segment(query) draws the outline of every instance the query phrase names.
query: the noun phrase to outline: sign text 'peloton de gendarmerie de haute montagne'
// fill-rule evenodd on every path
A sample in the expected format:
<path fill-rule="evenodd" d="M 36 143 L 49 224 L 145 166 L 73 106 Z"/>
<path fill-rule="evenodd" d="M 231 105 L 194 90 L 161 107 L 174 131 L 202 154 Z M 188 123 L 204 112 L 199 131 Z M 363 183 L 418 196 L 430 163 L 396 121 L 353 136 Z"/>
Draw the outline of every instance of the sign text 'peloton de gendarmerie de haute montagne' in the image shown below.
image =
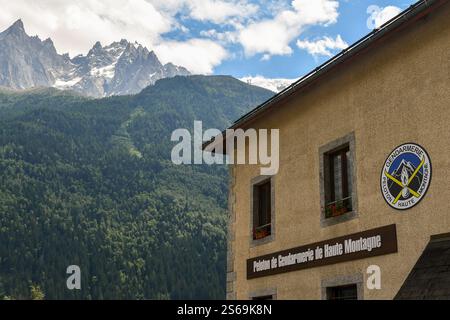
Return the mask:
<path fill-rule="evenodd" d="M 247 277 L 248 279 L 266 276 L 292 271 L 360 259 L 397 252 L 397 247 L 396 226 L 394 224 L 361 232 L 285 250 L 247 260 Z"/>

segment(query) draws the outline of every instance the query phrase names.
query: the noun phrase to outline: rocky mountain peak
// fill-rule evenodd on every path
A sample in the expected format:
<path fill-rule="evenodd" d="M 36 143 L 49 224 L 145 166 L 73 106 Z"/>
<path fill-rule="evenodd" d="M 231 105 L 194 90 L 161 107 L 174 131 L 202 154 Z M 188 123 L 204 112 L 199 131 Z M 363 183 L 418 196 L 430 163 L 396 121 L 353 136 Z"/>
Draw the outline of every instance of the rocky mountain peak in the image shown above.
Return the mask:
<path fill-rule="evenodd" d="M 9 33 L 25 33 L 24 25 L 22 20 L 20 19 L 19 19 L 13 23 L 6 31 Z"/>
<path fill-rule="evenodd" d="M 53 42 L 50 38 L 48 38 L 42 42 L 43 46 L 47 48 L 57 54 L 56 49 Z"/>
<path fill-rule="evenodd" d="M 12 25 L 8 28 L 2 32 L 0 32 L 0 40 L 3 40 L 8 38 L 11 39 L 11 38 L 18 39 L 23 39 L 28 37 L 25 31 L 24 26 L 22 20 L 19 19 Z"/>
<path fill-rule="evenodd" d="M 88 56 L 92 56 L 97 54 L 102 53 L 103 49 L 103 48 L 100 42 L 98 40 L 90 50 L 87 55 Z"/>
<path fill-rule="evenodd" d="M 67 54 L 61 55 L 57 53 L 53 41 L 49 38 L 41 42 L 38 36 L 30 37 L 25 32 L 23 22 L 19 19 L 11 26 L 0 34 L 0 86 L 8 87 L 16 89 L 26 89 L 37 86 L 42 86 L 73 90 L 89 96 L 99 97 L 112 95 L 133 94 L 163 78 L 191 74 L 185 68 L 176 66 L 172 64 L 163 66 L 155 53 L 137 42 L 132 43 L 123 38 L 104 47 L 98 40 L 86 55 L 79 55 L 71 59 Z"/>
<path fill-rule="evenodd" d="M 102 45 L 101 45 L 100 41 L 98 41 L 94 44 L 93 49 L 94 50 L 98 50 L 102 49 Z"/>

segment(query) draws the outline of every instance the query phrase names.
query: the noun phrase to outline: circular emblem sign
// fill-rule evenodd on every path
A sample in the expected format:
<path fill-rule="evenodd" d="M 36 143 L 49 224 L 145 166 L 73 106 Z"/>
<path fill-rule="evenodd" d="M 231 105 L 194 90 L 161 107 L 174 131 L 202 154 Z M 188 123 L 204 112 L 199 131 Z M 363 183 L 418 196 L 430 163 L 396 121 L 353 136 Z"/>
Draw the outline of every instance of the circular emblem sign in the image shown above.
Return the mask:
<path fill-rule="evenodd" d="M 419 145 L 412 143 L 408 143 L 399 146 L 394 149 L 385 161 L 381 176 L 381 190 L 384 198 L 389 205 L 396 209 L 403 210 L 411 208 L 417 204 L 425 196 L 431 180 L 431 171 L 432 171 L 430 159 L 426 151 Z"/>

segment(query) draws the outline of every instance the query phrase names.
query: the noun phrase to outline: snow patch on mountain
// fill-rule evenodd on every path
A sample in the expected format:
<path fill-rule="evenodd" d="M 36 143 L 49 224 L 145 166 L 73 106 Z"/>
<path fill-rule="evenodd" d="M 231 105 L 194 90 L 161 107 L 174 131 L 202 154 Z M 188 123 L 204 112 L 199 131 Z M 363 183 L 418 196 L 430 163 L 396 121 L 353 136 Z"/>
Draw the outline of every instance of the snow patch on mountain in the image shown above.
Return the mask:
<path fill-rule="evenodd" d="M 80 77 L 75 77 L 75 78 L 68 80 L 60 79 L 56 79 L 53 85 L 53 87 L 57 88 L 58 89 L 67 89 L 73 86 L 83 79 Z"/>
<path fill-rule="evenodd" d="M 99 97 L 137 93 L 146 87 L 153 84 L 160 79 L 180 75 L 185 76 L 191 74 L 188 70 L 180 66 L 176 66 L 170 63 L 163 65 L 158 59 L 154 52 L 149 50 L 137 42 L 131 43 L 123 39 L 104 47 L 98 41 L 86 55 L 78 55 L 72 59 L 66 54 L 62 55 L 58 54 L 51 39 L 41 41 L 38 36 L 31 37 L 26 34 L 22 21 L 18 20 L 6 30 L 0 33 L 0 86 L 16 89 L 26 89 L 41 86 L 76 91 L 89 96 Z"/>
<path fill-rule="evenodd" d="M 297 79 L 274 78 L 266 78 L 262 76 L 249 76 L 238 79 L 244 82 L 252 85 L 261 87 L 272 91 L 277 93 L 283 90 L 297 80 Z"/>

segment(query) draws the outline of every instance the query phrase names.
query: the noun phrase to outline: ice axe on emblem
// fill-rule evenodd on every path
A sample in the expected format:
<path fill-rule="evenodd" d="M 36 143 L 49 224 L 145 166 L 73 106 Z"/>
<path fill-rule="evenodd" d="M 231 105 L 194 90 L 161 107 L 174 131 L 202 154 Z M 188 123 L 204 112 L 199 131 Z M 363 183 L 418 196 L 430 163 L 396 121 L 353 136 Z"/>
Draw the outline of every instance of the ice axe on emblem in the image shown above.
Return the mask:
<path fill-rule="evenodd" d="M 400 181 L 391 175 L 385 170 L 384 172 L 387 177 L 402 188 L 402 189 L 392 203 L 396 204 L 402 195 L 403 194 L 407 194 L 408 191 L 410 193 L 417 198 L 419 198 L 420 194 L 410 188 L 409 185 L 414 178 L 416 176 L 420 169 L 423 165 L 425 161 L 425 158 L 423 157 L 420 164 L 418 166 L 410 177 L 404 182 Z"/>

